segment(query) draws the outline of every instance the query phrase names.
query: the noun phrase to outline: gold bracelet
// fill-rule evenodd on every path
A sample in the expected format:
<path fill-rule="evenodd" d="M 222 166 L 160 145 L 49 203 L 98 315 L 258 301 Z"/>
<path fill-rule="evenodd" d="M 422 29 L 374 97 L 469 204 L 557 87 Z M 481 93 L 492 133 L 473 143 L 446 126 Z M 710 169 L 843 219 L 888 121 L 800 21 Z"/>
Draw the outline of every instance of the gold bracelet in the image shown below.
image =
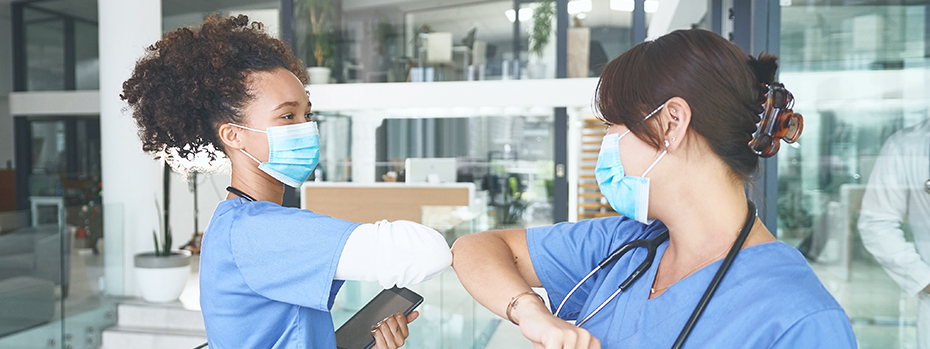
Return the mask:
<path fill-rule="evenodd" d="M 544 299 L 538 294 L 532 291 L 528 291 L 519 294 L 512 298 L 506 310 L 507 319 L 515 325 L 519 326 L 519 324 L 514 321 L 511 316 L 511 311 L 516 305 L 519 298 L 526 295 L 530 295 L 530 294 L 534 295 L 538 298 L 545 304 Z"/>

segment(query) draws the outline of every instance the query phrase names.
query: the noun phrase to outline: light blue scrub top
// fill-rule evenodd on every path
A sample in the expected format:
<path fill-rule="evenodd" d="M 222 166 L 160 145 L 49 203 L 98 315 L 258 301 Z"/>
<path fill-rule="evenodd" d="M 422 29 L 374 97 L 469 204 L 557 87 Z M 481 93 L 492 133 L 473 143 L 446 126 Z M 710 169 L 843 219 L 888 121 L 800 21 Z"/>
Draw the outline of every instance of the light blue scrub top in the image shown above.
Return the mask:
<path fill-rule="evenodd" d="M 338 261 L 349 235 L 359 224 L 333 218 L 304 210 L 283 207 L 269 202 L 249 202 L 239 197 L 220 202 L 203 236 L 200 265 L 200 300 L 210 349 L 236 348 L 335 348 L 334 330 L 330 310 L 342 282 L 333 280 Z"/>
<path fill-rule="evenodd" d="M 782 242 L 769 242 L 746 248 L 740 252 L 684 344 L 683 348 L 856 348 L 856 342 L 847 315 L 822 284 L 799 252 Z M 659 247 L 651 268 L 626 291 L 622 292 L 582 326 L 599 339 L 603 348 L 671 348 L 723 260 L 716 261 L 674 284 L 655 299 L 648 299 L 659 262 L 668 245 L 667 241 Z M 548 293 L 553 312 L 568 291 L 614 249 L 629 241 L 654 237 L 666 229 L 659 220 L 648 226 L 624 217 L 609 217 L 528 229 L 526 235 L 530 256 L 537 275 Z M 607 268 L 598 272 L 574 293 L 562 310 L 560 317 L 567 320 L 584 318 L 610 296 L 644 259 L 647 253 L 646 248 L 636 248 Z"/>

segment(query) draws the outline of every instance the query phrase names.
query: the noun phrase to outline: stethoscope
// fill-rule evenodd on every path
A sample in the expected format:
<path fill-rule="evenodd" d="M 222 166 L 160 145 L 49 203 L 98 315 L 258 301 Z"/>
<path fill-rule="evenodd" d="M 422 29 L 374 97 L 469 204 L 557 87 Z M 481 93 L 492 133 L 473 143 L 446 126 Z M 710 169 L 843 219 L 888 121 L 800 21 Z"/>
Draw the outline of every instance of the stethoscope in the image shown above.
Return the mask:
<path fill-rule="evenodd" d="M 249 195 L 245 193 L 240 190 L 230 186 L 227 186 L 226 190 L 231 193 L 240 197 L 250 202 L 252 202 L 257 201 Z"/>
<path fill-rule="evenodd" d="M 583 283 L 597 272 L 619 259 L 629 251 L 638 247 L 645 247 L 647 251 L 647 256 L 634 271 L 631 275 L 624 280 L 613 294 L 593 311 L 576 324 L 580 327 L 595 315 L 620 293 L 626 290 L 646 272 L 651 266 L 655 257 L 657 248 L 669 238 L 668 229 L 654 238 L 637 240 L 626 243 L 616 249 L 604 259 L 588 274 L 569 291 L 556 310 L 555 316 L 558 316 L 563 306 L 571 296 Z M 748 200 L 748 215 L 741 231 L 705 292 L 695 308 L 691 316 L 677 338 L 672 348 L 680 348 L 688 336 L 734 260 L 753 227 L 757 213 L 755 204 Z M 930 180 L 928 180 L 928 188 L 930 188 Z"/>

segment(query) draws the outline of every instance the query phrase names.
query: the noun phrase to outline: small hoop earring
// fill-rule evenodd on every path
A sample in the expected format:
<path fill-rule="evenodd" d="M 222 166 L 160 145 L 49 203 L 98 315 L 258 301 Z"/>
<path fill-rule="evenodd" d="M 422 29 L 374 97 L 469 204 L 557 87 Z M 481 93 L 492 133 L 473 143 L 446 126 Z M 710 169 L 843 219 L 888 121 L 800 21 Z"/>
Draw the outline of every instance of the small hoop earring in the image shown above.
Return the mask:
<path fill-rule="evenodd" d="M 677 139 L 674 137 L 672 137 L 671 140 L 673 142 Z"/>

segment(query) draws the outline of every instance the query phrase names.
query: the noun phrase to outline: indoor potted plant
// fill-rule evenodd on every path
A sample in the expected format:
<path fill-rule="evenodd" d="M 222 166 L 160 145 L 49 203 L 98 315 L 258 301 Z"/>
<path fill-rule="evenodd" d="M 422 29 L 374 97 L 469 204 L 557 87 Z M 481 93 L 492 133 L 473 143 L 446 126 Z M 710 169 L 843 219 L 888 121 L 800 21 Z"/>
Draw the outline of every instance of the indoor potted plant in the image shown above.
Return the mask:
<path fill-rule="evenodd" d="M 533 11 L 532 16 L 533 27 L 529 39 L 530 62 L 528 63 L 527 72 L 530 78 L 546 78 L 546 64 L 542 60 L 544 54 L 544 50 L 549 43 L 552 30 L 552 23 L 555 13 L 553 4 L 554 0 L 545 0 L 539 2 Z"/>
<path fill-rule="evenodd" d="M 331 75 L 331 68 L 334 46 L 333 23 L 336 13 L 335 0 L 305 0 L 298 3 L 301 7 L 299 11 L 309 18 L 310 25 L 302 49 L 301 57 L 307 57 L 306 51 L 309 50 L 314 60 L 312 67 L 309 61 L 307 71 L 310 78 L 310 84 L 323 84 L 328 83 Z"/>
<path fill-rule="evenodd" d="M 510 228 L 521 228 L 518 223 L 521 223 L 528 204 L 523 198 L 524 193 L 520 191 L 519 179 L 514 176 L 507 177 L 506 186 L 503 191 L 503 203 L 498 206 L 498 225 L 497 229 Z"/>
<path fill-rule="evenodd" d="M 171 250 L 172 240 L 171 232 L 168 222 L 170 168 L 165 164 L 164 180 L 165 188 L 165 207 L 163 212 L 159 207 L 157 200 L 155 201 L 156 211 L 160 213 L 159 222 L 162 237 L 161 244 L 157 232 L 152 232 L 155 250 L 151 252 L 138 253 L 134 257 L 135 274 L 137 285 L 144 301 L 156 303 L 170 302 L 178 299 L 186 284 L 190 269 L 191 252 L 184 250 Z"/>

